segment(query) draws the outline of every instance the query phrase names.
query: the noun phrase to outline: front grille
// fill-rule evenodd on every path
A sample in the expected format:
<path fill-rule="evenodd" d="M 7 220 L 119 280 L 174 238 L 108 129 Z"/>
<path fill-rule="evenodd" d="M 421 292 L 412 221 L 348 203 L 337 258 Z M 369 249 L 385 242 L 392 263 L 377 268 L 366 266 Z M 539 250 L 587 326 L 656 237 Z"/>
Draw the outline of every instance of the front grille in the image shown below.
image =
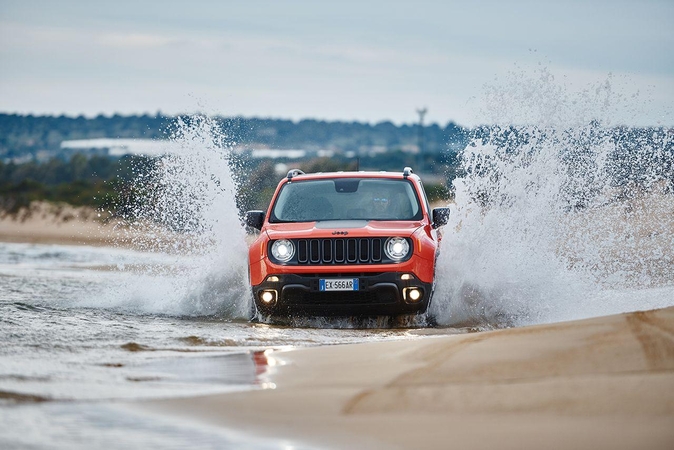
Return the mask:
<path fill-rule="evenodd" d="M 297 263 L 301 265 L 362 264 L 374 264 L 386 262 L 383 253 L 384 238 L 328 238 L 326 239 L 300 239 L 296 241 L 297 249 Z"/>

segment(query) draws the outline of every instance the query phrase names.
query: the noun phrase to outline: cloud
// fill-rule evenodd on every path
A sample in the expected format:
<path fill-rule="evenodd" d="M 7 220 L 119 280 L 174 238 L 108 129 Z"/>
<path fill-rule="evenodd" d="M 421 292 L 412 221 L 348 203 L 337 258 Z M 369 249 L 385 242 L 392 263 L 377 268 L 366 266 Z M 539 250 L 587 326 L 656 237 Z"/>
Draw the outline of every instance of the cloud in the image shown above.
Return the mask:
<path fill-rule="evenodd" d="M 296 118 L 311 117 L 406 121 L 416 120 L 416 107 L 429 106 L 428 120 L 474 123 L 482 121 L 475 104 L 489 80 L 502 79 L 516 66 L 536 69 L 538 63 L 580 86 L 604 79 L 611 70 L 615 82 L 627 76 L 626 86 L 654 98 L 639 122 L 670 113 L 664 106 L 674 104 L 674 78 L 671 52 L 664 51 L 672 41 L 672 30 L 657 25 L 643 30 L 644 22 L 636 15 L 637 22 L 626 28 L 633 14 L 614 9 L 608 16 L 600 6 L 559 5 L 491 2 L 486 6 L 457 2 L 426 3 L 422 5 L 370 3 L 306 3 L 266 2 L 263 6 L 240 2 L 197 3 L 169 2 L 159 9 L 150 5 L 91 5 L 68 9 L 51 7 L 47 1 L 42 8 L 23 6 L 23 13 L 5 14 L 0 25 L 0 109 L 27 110 L 34 109 L 72 112 L 156 110 L 175 112 L 198 108 L 194 97 L 210 99 L 227 114 L 270 115 Z"/>

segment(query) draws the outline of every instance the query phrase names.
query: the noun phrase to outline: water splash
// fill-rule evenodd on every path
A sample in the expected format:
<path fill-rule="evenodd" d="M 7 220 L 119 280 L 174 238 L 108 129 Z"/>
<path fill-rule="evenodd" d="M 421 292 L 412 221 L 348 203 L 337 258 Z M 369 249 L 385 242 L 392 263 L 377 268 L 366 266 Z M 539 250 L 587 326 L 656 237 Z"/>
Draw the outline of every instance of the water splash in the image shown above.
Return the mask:
<path fill-rule="evenodd" d="M 450 222 L 446 228 L 438 263 L 436 292 L 431 312 L 441 324 L 472 323 L 489 326 L 506 326 L 556 321 L 674 305 L 674 136 L 671 130 L 659 128 L 635 130 L 612 125 L 615 108 L 624 108 L 623 97 L 613 92 L 611 79 L 575 94 L 557 82 L 545 69 L 533 76 L 514 74 L 503 85 L 487 87 L 487 116 L 500 125 L 478 129 L 461 156 L 460 176 L 454 181 L 455 199 Z"/>
<path fill-rule="evenodd" d="M 163 256 L 161 263 L 119 268 L 129 273 L 125 282 L 111 290 L 104 303 L 109 306 L 150 313 L 186 315 L 217 315 L 224 318 L 249 318 L 250 304 L 247 276 L 245 233 L 240 221 L 236 204 L 236 182 L 233 172 L 236 164 L 232 156 L 233 139 L 222 132 L 222 128 L 216 120 L 205 116 L 193 116 L 176 119 L 170 139 L 179 145 L 180 151 L 169 153 L 156 161 L 153 169 L 139 176 L 134 187 L 140 198 L 126 214 L 130 226 L 128 238 L 134 248 L 155 252 Z"/>

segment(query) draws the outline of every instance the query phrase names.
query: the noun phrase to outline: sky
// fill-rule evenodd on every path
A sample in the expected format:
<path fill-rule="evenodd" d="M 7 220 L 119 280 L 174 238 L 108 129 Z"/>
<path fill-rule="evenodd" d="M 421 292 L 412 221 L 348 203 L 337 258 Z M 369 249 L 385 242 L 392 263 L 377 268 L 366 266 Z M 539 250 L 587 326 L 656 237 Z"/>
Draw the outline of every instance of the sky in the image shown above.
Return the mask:
<path fill-rule="evenodd" d="M 427 1 L 352 1 L 258 0 L 236 1 L 72 1 L 0 0 L 0 112 L 29 114 L 105 115 L 160 112 L 167 114 L 201 112 L 226 116 L 262 117 L 404 123 L 418 122 L 417 109 L 427 107 L 426 123 L 473 125 L 486 122 L 485 97 L 495 88 L 507 91 L 514 78 L 539 79 L 541 71 L 552 76 L 565 92 L 582 92 L 610 82 L 616 102 L 624 105 L 615 118 L 629 125 L 674 125 L 674 1 L 571 1 Z"/>

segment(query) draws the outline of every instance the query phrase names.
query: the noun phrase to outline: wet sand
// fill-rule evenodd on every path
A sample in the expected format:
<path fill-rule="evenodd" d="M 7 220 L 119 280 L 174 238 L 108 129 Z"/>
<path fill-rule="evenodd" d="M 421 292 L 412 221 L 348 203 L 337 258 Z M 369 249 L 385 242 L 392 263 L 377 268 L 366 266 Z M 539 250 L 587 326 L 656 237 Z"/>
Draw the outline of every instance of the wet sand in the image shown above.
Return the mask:
<path fill-rule="evenodd" d="M 451 336 L 426 336 L 403 341 L 342 345 L 259 354 L 257 360 L 260 384 L 267 389 L 210 396 L 145 402 L 133 406 L 144 411 L 233 429 L 252 436 L 269 438 L 282 443 L 338 448 L 551 448 L 674 449 L 674 306 L 662 310 L 625 314 L 578 321 Z"/>

